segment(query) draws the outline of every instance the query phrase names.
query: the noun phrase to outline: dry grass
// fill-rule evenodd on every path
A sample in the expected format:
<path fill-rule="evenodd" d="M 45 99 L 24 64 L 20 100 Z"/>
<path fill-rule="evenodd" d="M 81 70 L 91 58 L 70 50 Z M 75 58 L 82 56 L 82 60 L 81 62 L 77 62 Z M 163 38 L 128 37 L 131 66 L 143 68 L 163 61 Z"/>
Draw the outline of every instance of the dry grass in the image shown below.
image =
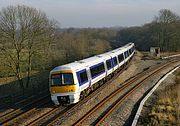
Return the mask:
<path fill-rule="evenodd" d="M 14 77 L 2 77 L 4 78 L 0 78 L 0 85 L 7 84 L 16 80 L 16 78 Z"/>
<path fill-rule="evenodd" d="M 147 124 L 144 125 L 164 126 L 169 126 L 173 125 L 177 126 L 180 125 L 180 70 L 178 69 L 175 74 L 176 76 L 176 83 L 172 85 L 168 86 L 162 91 L 158 93 L 158 100 L 156 104 L 153 107 L 150 114 L 149 113 Z"/>
<path fill-rule="evenodd" d="M 162 57 L 167 56 L 173 55 L 180 54 L 180 52 L 161 52 L 161 55 Z"/>
<path fill-rule="evenodd" d="M 12 77 L 0 77 L 0 85 L 2 85 L 10 83 L 14 81 L 17 81 L 17 78 L 14 76 L 10 76 Z M 38 73 L 38 71 L 32 71 L 31 75 L 32 73 L 32 76 Z M 24 78 L 26 75 L 24 72 L 23 74 Z"/>

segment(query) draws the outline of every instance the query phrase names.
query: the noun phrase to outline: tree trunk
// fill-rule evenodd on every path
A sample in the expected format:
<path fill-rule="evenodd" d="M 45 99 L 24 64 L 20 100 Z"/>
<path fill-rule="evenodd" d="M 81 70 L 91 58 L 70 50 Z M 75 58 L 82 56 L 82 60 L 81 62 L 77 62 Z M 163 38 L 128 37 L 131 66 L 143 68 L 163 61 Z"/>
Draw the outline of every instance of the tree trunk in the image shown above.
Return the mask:
<path fill-rule="evenodd" d="M 30 87 L 29 86 L 31 73 L 32 68 L 31 59 L 32 54 L 31 53 L 31 48 L 30 51 L 28 53 L 28 62 L 27 75 L 26 88 Z"/>

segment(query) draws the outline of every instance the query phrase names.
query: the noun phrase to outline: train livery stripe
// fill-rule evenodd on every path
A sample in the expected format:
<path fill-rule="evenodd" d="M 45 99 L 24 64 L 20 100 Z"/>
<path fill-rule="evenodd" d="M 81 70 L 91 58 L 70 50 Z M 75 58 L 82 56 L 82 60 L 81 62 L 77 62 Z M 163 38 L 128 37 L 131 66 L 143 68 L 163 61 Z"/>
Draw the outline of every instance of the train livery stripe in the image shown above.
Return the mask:
<path fill-rule="evenodd" d="M 73 92 L 77 91 L 76 90 L 76 85 L 69 85 L 65 86 L 60 86 L 50 87 L 50 92 L 51 94 L 60 93 Z"/>

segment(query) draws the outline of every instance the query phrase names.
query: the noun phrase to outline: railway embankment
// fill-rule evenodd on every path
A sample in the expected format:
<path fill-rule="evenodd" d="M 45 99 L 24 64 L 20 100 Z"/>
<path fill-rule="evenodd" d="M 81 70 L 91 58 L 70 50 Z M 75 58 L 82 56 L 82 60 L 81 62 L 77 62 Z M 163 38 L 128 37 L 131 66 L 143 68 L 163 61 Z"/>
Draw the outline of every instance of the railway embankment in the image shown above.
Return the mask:
<path fill-rule="evenodd" d="M 180 125 L 180 83 L 180 69 L 177 69 L 177 70 L 168 76 L 160 85 L 155 91 L 148 99 L 145 103 L 143 107 L 138 121 L 137 126 L 146 125 Z"/>

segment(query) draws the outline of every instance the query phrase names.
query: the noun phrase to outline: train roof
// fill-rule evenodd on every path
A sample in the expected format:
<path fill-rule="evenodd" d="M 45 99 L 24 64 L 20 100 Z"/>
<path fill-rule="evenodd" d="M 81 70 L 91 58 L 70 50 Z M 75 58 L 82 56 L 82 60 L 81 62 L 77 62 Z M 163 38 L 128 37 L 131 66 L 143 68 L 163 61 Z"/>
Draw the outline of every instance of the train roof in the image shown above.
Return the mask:
<path fill-rule="evenodd" d="M 100 57 L 94 56 L 92 57 L 77 61 L 67 64 L 60 66 L 54 68 L 51 72 L 55 72 L 61 70 L 76 70 L 74 71 L 79 70 L 85 67 L 90 66 L 94 64 L 99 63 L 103 61 Z"/>

